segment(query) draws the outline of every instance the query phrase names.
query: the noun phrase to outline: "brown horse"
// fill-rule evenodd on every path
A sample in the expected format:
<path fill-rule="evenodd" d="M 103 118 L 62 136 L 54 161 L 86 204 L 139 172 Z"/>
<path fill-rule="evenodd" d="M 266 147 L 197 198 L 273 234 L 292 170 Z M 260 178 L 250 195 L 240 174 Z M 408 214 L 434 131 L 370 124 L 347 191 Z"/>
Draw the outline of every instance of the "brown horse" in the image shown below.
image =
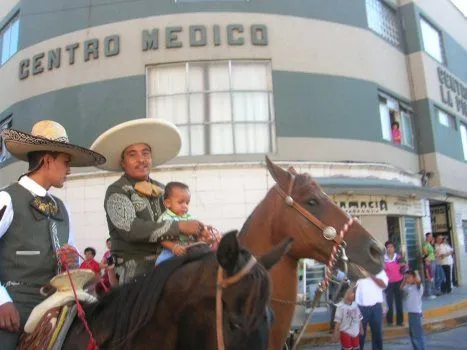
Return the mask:
<path fill-rule="evenodd" d="M 364 278 L 366 273 L 377 274 L 383 267 L 383 248 L 356 220 L 348 227 L 349 216 L 333 203 L 309 174 L 297 174 L 293 167 L 286 171 L 274 164 L 266 157 L 267 168 L 277 184 L 267 194 L 263 201 L 257 206 L 245 223 L 239 235 L 240 242 L 254 254 L 260 256 L 273 247 L 285 237 L 294 237 L 294 242 L 288 253 L 270 272 L 273 285 L 273 296 L 271 304 L 275 314 L 275 320 L 270 335 L 269 349 L 274 350 L 282 349 L 290 328 L 295 308 L 294 302 L 297 296 L 297 272 L 298 260 L 302 258 L 311 258 L 323 263 L 328 263 L 335 242 L 324 237 L 323 227 L 334 227 L 338 233 L 342 229 L 346 228 L 344 240 L 347 244 L 346 252 L 349 259 L 349 274 L 351 279 Z M 291 200 L 302 209 L 302 214 L 291 204 Z M 292 198 L 286 200 L 287 194 Z M 313 219 L 306 218 L 311 215 Z"/>
<path fill-rule="evenodd" d="M 278 262 L 291 245 L 291 239 L 286 240 L 256 261 L 248 251 L 240 247 L 236 237 L 237 231 L 233 231 L 222 238 L 217 253 L 207 252 L 201 248 L 192 248 L 198 250 L 162 263 L 149 274 L 138 281 L 120 287 L 106 295 L 103 300 L 86 308 L 86 316 L 97 343 L 100 349 L 147 349 L 154 348 L 167 350 L 182 349 L 218 349 L 217 341 L 218 331 L 223 335 L 225 348 L 229 350 L 252 349 L 266 350 L 272 314 L 268 307 L 270 296 L 270 282 L 267 270 Z M 64 350 L 85 349 L 90 339 L 80 320 L 76 319 L 73 323 L 63 346 Z M 223 287 L 222 294 L 219 298 L 221 313 L 216 315 L 216 292 L 219 285 Z M 223 268 L 224 283 L 218 282 Z M 223 319 L 219 323 L 220 327 L 216 327 L 217 319 Z"/>

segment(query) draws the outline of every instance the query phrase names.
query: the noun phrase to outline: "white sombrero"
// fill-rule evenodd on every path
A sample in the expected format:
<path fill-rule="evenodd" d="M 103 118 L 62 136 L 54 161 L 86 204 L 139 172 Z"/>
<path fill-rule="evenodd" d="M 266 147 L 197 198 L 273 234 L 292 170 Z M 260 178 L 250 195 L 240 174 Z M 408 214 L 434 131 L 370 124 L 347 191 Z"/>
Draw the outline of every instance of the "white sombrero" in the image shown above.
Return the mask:
<path fill-rule="evenodd" d="M 165 120 L 157 119 L 144 118 L 129 121 L 117 125 L 106 131 L 97 138 L 92 145 L 91 149 L 105 155 L 107 162 L 98 167 L 105 170 L 118 171 L 122 170 L 120 164 L 123 151 L 131 145 L 142 143 L 150 145 L 152 153 L 152 165 L 155 166 L 162 164 L 177 156 L 181 147 L 181 135 L 177 127 L 173 124 Z"/>
<path fill-rule="evenodd" d="M 30 134 L 14 129 L 7 129 L 3 130 L 2 135 L 6 147 L 11 154 L 17 158 L 24 161 L 28 161 L 28 154 L 37 151 L 45 151 L 66 153 L 71 156 L 70 166 L 76 167 L 93 166 L 101 165 L 106 161 L 105 157 L 98 153 L 86 148 L 75 145 L 70 143 L 65 128 L 60 124 L 50 120 L 44 120 L 38 122 L 34 125 Z"/>

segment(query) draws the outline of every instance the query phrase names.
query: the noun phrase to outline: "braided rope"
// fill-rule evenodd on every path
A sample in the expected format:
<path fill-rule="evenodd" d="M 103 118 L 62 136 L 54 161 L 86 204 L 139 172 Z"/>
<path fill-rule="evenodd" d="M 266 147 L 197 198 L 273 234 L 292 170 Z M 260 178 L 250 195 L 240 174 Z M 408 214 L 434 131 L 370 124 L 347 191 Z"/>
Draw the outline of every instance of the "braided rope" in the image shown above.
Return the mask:
<path fill-rule="evenodd" d="M 328 263 L 325 269 L 325 279 L 321 282 L 320 286 L 324 292 L 329 286 L 329 282 L 332 276 L 332 274 L 335 269 L 338 260 L 341 256 L 343 251 L 343 247 L 342 245 L 344 241 L 344 236 L 355 221 L 355 219 L 349 217 L 349 220 L 345 223 L 343 227 L 339 233 L 340 239 L 340 243 L 334 244 Z"/>
<path fill-rule="evenodd" d="M 330 258 L 327 265 L 325 269 L 325 277 L 316 290 L 315 295 L 312 302 L 312 309 L 296 338 L 292 350 L 296 350 L 298 348 L 300 341 L 304 334 L 307 325 L 311 320 L 312 315 L 321 297 L 322 293 L 326 291 L 329 285 L 330 281 L 332 277 L 332 272 L 335 270 L 338 260 L 344 256 L 345 246 L 344 236 L 352 225 L 356 220 L 352 218 L 348 218 L 350 219 L 345 223 L 343 227 L 339 232 L 340 240 L 334 244 L 331 253 Z M 344 261 L 345 265 L 348 262 Z"/>
<path fill-rule="evenodd" d="M 87 346 L 87 350 L 99 350 L 97 343 L 90 328 L 86 319 L 85 313 L 80 302 L 76 293 L 76 289 L 70 274 L 68 267 L 68 263 L 66 259 L 67 254 L 60 254 L 59 256 L 62 266 L 66 272 L 71 285 L 75 300 L 77 308 L 77 313 L 83 324 L 87 333 L 88 333 L 90 338 L 89 342 Z M 65 247 L 61 250 L 67 250 L 76 252 L 78 256 L 82 257 L 76 250 L 75 248 L 71 247 Z"/>

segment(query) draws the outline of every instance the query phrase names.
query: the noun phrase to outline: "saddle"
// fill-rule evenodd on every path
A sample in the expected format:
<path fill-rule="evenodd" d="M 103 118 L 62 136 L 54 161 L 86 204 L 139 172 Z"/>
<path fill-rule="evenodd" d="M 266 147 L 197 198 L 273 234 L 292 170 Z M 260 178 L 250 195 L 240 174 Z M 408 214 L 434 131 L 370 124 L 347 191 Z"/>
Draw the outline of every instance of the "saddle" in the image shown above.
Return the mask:
<path fill-rule="evenodd" d="M 24 332 L 20 339 L 17 350 L 44 349 L 60 349 L 69 328 L 76 314 L 75 296 L 67 273 L 63 273 L 56 276 L 50 281 L 50 285 L 56 290 L 54 293 L 34 308 L 29 317 L 24 328 Z M 70 271 L 70 275 L 73 282 L 78 300 L 84 303 L 92 303 L 97 301 L 96 297 L 83 290 L 84 286 L 95 278 L 95 274 L 92 270 L 80 269 Z"/>

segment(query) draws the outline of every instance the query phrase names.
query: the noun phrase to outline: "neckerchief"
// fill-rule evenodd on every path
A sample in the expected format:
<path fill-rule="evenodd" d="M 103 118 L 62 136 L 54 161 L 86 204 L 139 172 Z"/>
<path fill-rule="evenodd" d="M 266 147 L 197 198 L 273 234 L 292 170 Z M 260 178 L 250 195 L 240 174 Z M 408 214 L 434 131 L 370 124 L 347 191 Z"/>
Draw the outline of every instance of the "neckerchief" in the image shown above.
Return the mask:
<path fill-rule="evenodd" d="M 137 182 L 134 186 L 134 188 L 138 193 L 147 197 L 158 197 L 163 191 L 161 188 L 152 183 L 148 181 L 139 181 L 141 182 Z"/>

